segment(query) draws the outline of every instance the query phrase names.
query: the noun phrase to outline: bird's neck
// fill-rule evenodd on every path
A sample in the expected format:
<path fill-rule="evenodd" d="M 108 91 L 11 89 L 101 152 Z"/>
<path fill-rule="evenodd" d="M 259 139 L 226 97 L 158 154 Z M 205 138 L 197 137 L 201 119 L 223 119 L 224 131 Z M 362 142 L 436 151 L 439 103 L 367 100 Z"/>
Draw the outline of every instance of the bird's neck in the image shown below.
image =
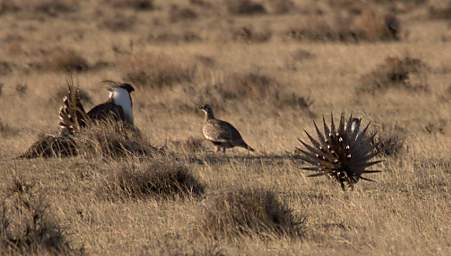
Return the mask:
<path fill-rule="evenodd" d="M 114 104 L 121 106 L 124 112 L 125 116 L 127 120 L 130 124 L 133 124 L 134 120 L 133 119 L 133 113 L 132 109 L 133 105 L 132 101 L 131 96 L 125 89 L 120 88 L 116 88 L 115 90 L 110 93 L 110 101 L 111 99 Z"/>
<path fill-rule="evenodd" d="M 210 109 L 210 111 L 206 111 L 205 114 L 205 121 L 207 121 L 215 118 L 213 113 Z"/>

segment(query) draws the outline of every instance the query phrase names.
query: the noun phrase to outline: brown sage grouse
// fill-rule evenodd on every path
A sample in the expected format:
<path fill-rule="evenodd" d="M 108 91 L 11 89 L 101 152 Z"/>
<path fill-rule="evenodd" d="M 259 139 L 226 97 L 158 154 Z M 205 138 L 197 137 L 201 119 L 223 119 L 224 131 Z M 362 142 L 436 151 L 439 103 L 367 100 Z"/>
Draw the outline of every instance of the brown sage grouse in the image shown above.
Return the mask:
<path fill-rule="evenodd" d="M 373 161 L 371 160 L 379 153 L 371 142 L 375 135 L 368 136 L 367 133 L 370 123 L 369 122 L 363 130 L 359 129 L 361 120 L 350 116 L 347 122 L 342 112 L 338 127 L 335 126 L 333 114 L 331 116 L 330 127 L 327 125 L 323 115 L 324 134 L 320 131 L 315 121 L 313 121 L 316 131 L 318 139 L 314 139 L 306 130 L 305 132 L 311 143 L 310 145 L 299 139 L 298 139 L 305 149 L 297 148 L 300 153 L 300 158 L 309 164 L 309 166 L 303 166 L 302 169 L 317 172 L 308 177 L 328 176 L 339 182 L 344 191 L 347 186 L 353 189 L 355 184 L 360 180 L 374 181 L 370 179 L 362 176 L 361 174 L 381 172 L 378 170 L 366 170 L 367 168 L 376 164 L 383 160 Z"/>
<path fill-rule="evenodd" d="M 203 134 L 206 139 L 210 141 L 217 147 L 217 151 L 221 151 L 225 154 L 226 149 L 236 147 L 242 147 L 250 151 L 256 151 L 248 145 L 243 139 L 241 135 L 238 130 L 229 123 L 225 121 L 217 119 L 214 116 L 212 108 L 208 105 L 203 105 L 199 108 L 205 112 L 205 121 L 202 130 Z"/>

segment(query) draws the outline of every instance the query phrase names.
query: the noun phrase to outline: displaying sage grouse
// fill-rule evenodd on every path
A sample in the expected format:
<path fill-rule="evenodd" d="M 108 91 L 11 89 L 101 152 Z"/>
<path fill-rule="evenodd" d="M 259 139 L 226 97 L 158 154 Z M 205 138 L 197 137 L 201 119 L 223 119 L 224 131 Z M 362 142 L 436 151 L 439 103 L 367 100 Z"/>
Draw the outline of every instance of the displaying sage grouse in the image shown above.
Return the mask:
<path fill-rule="evenodd" d="M 375 161 L 371 160 L 379 153 L 372 142 L 375 134 L 370 136 L 366 134 L 370 124 L 369 122 L 363 130 L 360 129 L 361 119 L 353 118 L 352 114 L 346 122 L 345 117 L 342 112 L 338 127 L 335 126 L 333 114 L 331 116 L 330 127 L 327 125 L 323 115 L 324 134 L 321 132 L 314 121 L 313 121 L 318 138 L 314 139 L 306 130 L 305 132 L 311 143 L 310 145 L 299 139 L 298 140 L 304 147 L 304 149 L 296 148 L 300 153 L 300 158 L 309 164 L 309 166 L 303 166 L 302 169 L 317 172 L 317 173 L 308 176 L 314 177 L 327 175 L 339 182 L 344 191 L 348 185 L 352 190 L 355 184 L 361 179 L 368 181 L 375 181 L 362 176 L 363 174 L 380 172 L 380 170 L 367 170 L 367 168 L 381 162 L 383 160 Z"/>
<path fill-rule="evenodd" d="M 250 151 L 256 151 L 248 145 L 243 139 L 241 135 L 238 130 L 229 123 L 215 118 L 212 108 L 208 105 L 203 105 L 199 108 L 205 112 L 205 119 L 202 131 L 205 138 L 213 143 L 217 147 L 217 151 L 221 151 L 225 154 L 226 149 L 236 147 L 242 147 Z"/>
<path fill-rule="evenodd" d="M 109 98 L 106 102 L 95 106 L 88 112 L 85 111 L 80 99 L 80 93 L 79 88 L 74 87 L 69 80 L 67 94 L 63 100 L 63 105 L 60 109 L 59 114 L 60 120 L 59 125 L 61 128 L 60 134 L 54 135 L 45 135 L 40 138 L 28 148 L 26 152 L 19 156 L 19 158 L 56 157 L 61 157 L 74 156 L 78 154 L 76 144 L 74 138 L 74 133 L 82 128 L 87 126 L 88 124 L 110 119 L 123 122 L 133 128 L 133 124 L 132 99 L 130 93 L 135 90 L 130 84 L 124 83 L 120 84 L 114 82 L 110 90 Z"/>
<path fill-rule="evenodd" d="M 133 86 L 127 83 L 113 83 L 113 86 L 108 89 L 110 91 L 108 100 L 104 103 L 95 106 L 88 112 L 85 111 L 83 106 L 81 103 L 79 89 L 72 86 L 68 86 L 68 94 L 64 97 L 62 106 L 59 113 L 60 120 L 59 124 L 62 129 L 62 133 L 67 133 L 72 134 L 76 130 L 86 126 L 88 122 L 93 122 L 104 121 L 110 119 L 118 121 L 122 121 L 126 124 L 133 126 L 134 121 L 133 118 L 133 103 L 131 94 L 134 90 Z"/>

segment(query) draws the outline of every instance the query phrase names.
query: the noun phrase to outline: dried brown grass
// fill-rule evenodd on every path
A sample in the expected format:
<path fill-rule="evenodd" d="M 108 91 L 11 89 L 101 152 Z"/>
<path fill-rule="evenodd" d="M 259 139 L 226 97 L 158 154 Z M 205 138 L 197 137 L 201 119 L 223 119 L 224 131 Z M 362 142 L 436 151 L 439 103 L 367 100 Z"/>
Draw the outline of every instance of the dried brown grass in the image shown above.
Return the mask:
<path fill-rule="evenodd" d="M 99 190 L 99 196 L 111 200 L 144 199 L 150 197 L 160 199 L 182 199 L 199 197 L 203 195 L 205 188 L 186 166 L 160 161 L 155 161 L 148 164 L 133 168 L 129 166 L 123 167 L 120 171 L 113 173 L 107 181 Z"/>
<path fill-rule="evenodd" d="M 256 189 L 236 189 L 236 190 L 218 194 L 212 196 L 206 204 L 202 226 L 202 233 L 209 233 L 216 238 L 239 239 L 242 235 L 268 237 L 286 236 L 302 237 L 306 221 L 306 217 L 300 218 L 296 217 L 285 202 L 281 201 L 276 194 L 272 191 Z"/>

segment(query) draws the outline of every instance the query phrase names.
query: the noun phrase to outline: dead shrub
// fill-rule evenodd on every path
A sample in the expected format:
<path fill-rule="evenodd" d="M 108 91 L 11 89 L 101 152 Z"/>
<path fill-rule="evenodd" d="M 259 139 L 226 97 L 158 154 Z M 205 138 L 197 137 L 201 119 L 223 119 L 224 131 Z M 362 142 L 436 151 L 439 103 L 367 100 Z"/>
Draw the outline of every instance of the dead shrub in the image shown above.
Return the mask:
<path fill-rule="evenodd" d="M 28 93 L 28 85 L 24 83 L 18 83 L 20 84 L 16 84 L 15 89 L 16 92 L 18 96 L 23 97 Z"/>
<path fill-rule="evenodd" d="M 137 11 L 150 11 L 155 9 L 156 7 L 154 3 L 154 0 L 107 0 L 104 2 L 115 8 L 128 8 Z"/>
<path fill-rule="evenodd" d="M 59 15 L 66 15 L 69 13 L 73 13 L 78 11 L 79 10 L 79 6 L 77 1 L 57 0 L 47 0 L 40 3 L 39 3 L 34 7 L 34 11 L 38 13 L 40 13 L 53 17 L 55 17 Z"/>
<path fill-rule="evenodd" d="M 55 135 L 41 135 L 36 142 L 31 145 L 24 153 L 19 156 L 19 158 L 29 159 L 36 158 L 50 158 L 59 157 L 57 158 L 73 156 L 78 155 L 78 151 L 75 142 L 71 137 Z"/>
<path fill-rule="evenodd" d="M 0 250 L 4 253 L 8 254 L 33 255 L 37 254 L 54 255 L 83 255 L 83 250 L 76 250 L 71 247 L 65 236 L 65 231 L 56 221 L 50 212 L 49 205 L 43 195 L 35 187 L 33 183 L 27 182 L 20 178 L 15 177 L 12 185 L 8 188 L 6 196 L 0 201 Z"/>
<path fill-rule="evenodd" d="M 84 72 L 90 70 L 90 65 L 88 61 L 76 51 L 67 49 L 54 49 L 49 55 L 45 56 L 42 60 L 36 63 L 30 64 L 37 70 L 42 71 L 65 72 L 70 72 L 68 73 L 77 72 Z"/>
<path fill-rule="evenodd" d="M 375 94 L 379 92 L 384 92 L 391 88 L 402 89 L 410 91 L 428 91 L 428 86 L 424 83 L 425 77 L 424 78 L 425 72 L 430 68 L 421 60 L 416 58 L 406 57 L 402 58 L 394 57 L 387 57 L 384 62 L 375 68 L 375 70 L 361 77 L 361 85 L 355 89 L 357 93 L 366 93 Z M 417 76 L 420 80 L 419 84 L 414 83 L 415 80 L 413 76 Z"/>
<path fill-rule="evenodd" d="M 225 0 L 224 2 L 229 13 L 235 15 L 248 15 L 265 14 L 266 10 L 264 6 L 251 0 Z"/>
<path fill-rule="evenodd" d="M 2 15 L 10 13 L 15 13 L 20 11 L 21 10 L 20 6 L 19 6 L 15 3 L 11 1 L 1 1 L 0 4 L 0 15 Z"/>
<path fill-rule="evenodd" d="M 80 132 L 75 135 L 73 139 L 75 143 L 78 154 L 87 158 L 99 157 L 103 158 L 114 159 L 130 156 L 152 156 L 158 152 L 158 150 L 145 141 L 140 132 L 136 128 L 128 126 L 122 122 L 106 121 L 88 127 L 80 130 Z"/>
<path fill-rule="evenodd" d="M 195 66 L 180 61 L 165 54 L 142 54 L 138 56 L 133 56 L 128 60 L 124 61 L 125 74 L 123 78 L 125 81 L 129 81 L 137 86 L 143 87 L 145 88 L 160 89 L 173 86 L 180 83 L 189 83 L 194 79 L 196 70 Z"/>
<path fill-rule="evenodd" d="M 101 27 L 105 28 L 113 32 L 120 32 L 129 31 L 133 29 L 136 23 L 136 17 L 134 16 L 125 16 L 121 14 L 120 14 L 104 19 L 100 26 Z"/>
<path fill-rule="evenodd" d="M 269 13 L 278 14 L 285 14 L 290 12 L 294 10 L 296 6 L 295 5 L 293 1 L 289 0 L 266 0 L 265 3 L 266 9 L 267 9 Z"/>
<path fill-rule="evenodd" d="M 438 6 L 430 6 L 429 9 L 429 17 L 432 19 L 441 19 L 450 20 L 451 18 L 451 2 L 448 3 L 448 4 L 437 7 Z"/>
<path fill-rule="evenodd" d="M 223 238 L 236 239 L 243 235 L 250 236 L 259 236 L 265 238 L 269 238 L 275 236 L 285 236 L 300 237 L 303 235 L 306 218 L 299 218 L 293 214 L 285 202 L 281 201 L 273 191 L 258 189 L 239 189 L 215 195 L 207 199 L 204 209 L 204 218 L 201 225 L 202 233 L 208 233 L 217 239 Z"/>
<path fill-rule="evenodd" d="M 5 137 L 11 137 L 15 136 L 19 134 L 19 130 L 15 128 L 11 127 L 11 126 L 4 122 L 0 119 L 0 133 L 1 137 L 7 138 Z"/>
<path fill-rule="evenodd" d="M 378 151 L 385 156 L 396 156 L 402 151 L 406 137 L 406 131 L 402 128 L 396 125 L 394 126 L 390 126 L 382 124 L 378 126 L 375 130 L 377 133 L 373 140 L 373 143 Z"/>
<path fill-rule="evenodd" d="M 204 187 L 186 166 L 164 162 L 156 161 L 147 165 L 136 167 L 124 167 L 116 174 L 110 178 L 101 190 L 100 194 L 105 196 L 109 199 L 126 199 L 131 198 L 142 199 L 150 197 L 161 199 L 171 199 L 197 197 L 201 196 L 204 192 Z"/>
<path fill-rule="evenodd" d="M 169 10 L 169 18 L 170 22 L 183 22 L 195 20 L 198 18 L 198 14 L 192 9 L 187 7 L 179 7 L 176 5 L 171 5 L 170 9 Z"/>
<path fill-rule="evenodd" d="M 353 10 L 355 9 L 348 10 L 342 15 L 323 16 L 313 15 L 308 15 L 302 24 L 289 28 L 286 32 L 286 36 L 291 39 L 300 40 L 323 41 L 330 41 L 353 42 L 368 41 L 372 42 L 377 41 L 393 41 L 400 40 L 401 28 L 401 24 L 399 20 L 395 15 L 376 12 L 373 8 L 363 7 L 364 8 Z"/>
<path fill-rule="evenodd" d="M 147 41 L 153 43 L 186 43 L 197 42 L 202 41 L 202 38 L 197 33 L 192 31 L 188 31 L 174 32 L 165 31 L 163 32 L 151 32 L 147 38 Z"/>
<path fill-rule="evenodd" d="M 240 41 L 248 43 L 261 43 L 266 42 L 270 40 L 272 36 L 271 32 L 267 30 L 261 30 L 259 31 L 250 26 L 245 26 L 243 27 L 235 28 L 231 29 L 230 34 L 231 39 L 234 41 Z"/>
<path fill-rule="evenodd" d="M 312 115 L 311 107 L 314 102 L 308 97 L 301 96 L 289 91 L 288 88 L 279 83 L 278 81 L 270 76 L 260 72 L 244 72 L 240 73 L 232 73 L 226 76 L 223 82 L 205 87 L 201 90 L 186 89 L 197 104 L 202 104 L 206 102 L 216 106 L 223 106 L 229 103 L 234 103 L 241 102 L 245 99 L 247 101 L 257 101 L 261 104 L 265 103 L 281 108 L 288 107 L 303 110 Z"/>
<path fill-rule="evenodd" d="M 19 158 L 35 158 L 42 157 L 44 158 L 59 157 L 81 156 L 87 158 L 97 158 L 116 159 L 131 156 L 153 156 L 160 153 L 157 149 L 146 142 L 137 129 L 128 126 L 120 122 L 110 121 L 106 121 L 96 124 L 92 124 L 82 129 L 74 135 L 47 135 L 40 138 L 22 154 Z"/>
<path fill-rule="evenodd" d="M 401 26 L 400 20 L 394 15 L 378 13 L 374 9 L 368 8 L 364 8 L 359 15 L 356 16 L 353 22 L 353 27 L 355 34 L 359 35 L 359 40 L 370 41 L 381 41 L 400 40 Z"/>
<path fill-rule="evenodd" d="M 8 62 L 2 61 L 0 61 L 0 76 L 6 76 L 13 72 L 13 67 L 14 65 Z"/>
<path fill-rule="evenodd" d="M 426 132 L 430 134 L 434 134 L 438 133 L 441 134 L 445 134 L 445 131 L 448 124 L 447 120 L 443 119 L 440 119 L 435 122 L 428 122 L 425 126 L 424 128 Z"/>

